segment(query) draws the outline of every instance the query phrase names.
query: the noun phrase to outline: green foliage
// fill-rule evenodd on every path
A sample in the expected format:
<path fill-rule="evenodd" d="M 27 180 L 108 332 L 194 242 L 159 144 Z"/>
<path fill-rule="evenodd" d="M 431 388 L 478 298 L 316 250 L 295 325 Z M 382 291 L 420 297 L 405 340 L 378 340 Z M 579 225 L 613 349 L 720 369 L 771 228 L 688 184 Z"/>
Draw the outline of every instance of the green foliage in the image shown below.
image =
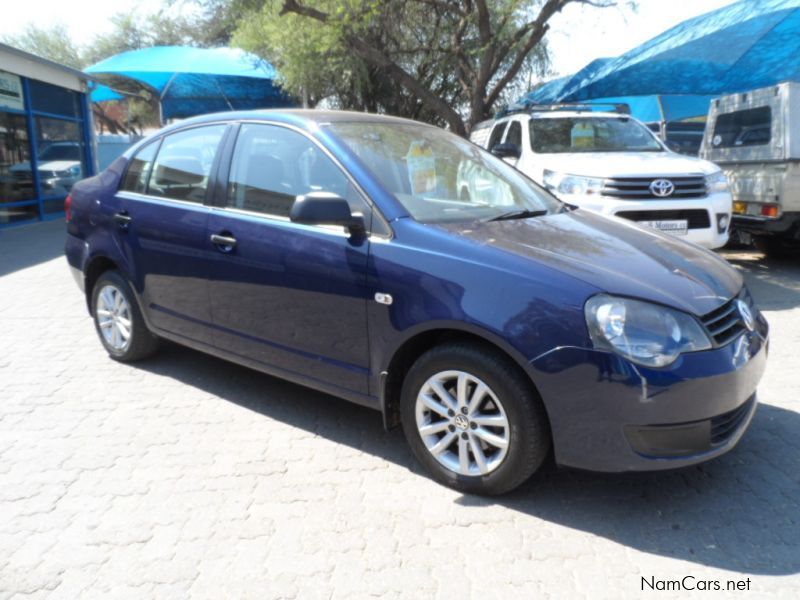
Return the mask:
<path fill-rule="evenodd" d="M 54 61 L 64 65 L 79 69 L 85 66 L 84 59 L 80 50 L 71 39 L 66 27 L 62 24 L 57 24 L 50 28 L 40 28 L 30 23 L 21 34 L 1 36 L 3 43 Z"/>

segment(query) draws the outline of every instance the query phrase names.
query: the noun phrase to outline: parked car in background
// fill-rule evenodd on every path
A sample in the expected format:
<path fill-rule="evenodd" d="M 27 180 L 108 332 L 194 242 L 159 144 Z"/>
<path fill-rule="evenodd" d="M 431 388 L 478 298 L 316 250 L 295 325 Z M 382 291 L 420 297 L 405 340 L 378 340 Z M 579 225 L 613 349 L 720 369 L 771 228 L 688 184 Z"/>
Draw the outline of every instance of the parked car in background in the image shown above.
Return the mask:
<path fill-rule="evenodd" d="M 401 424 L 414 454 L 437 480 L 465 492 L 498 494 L 517 487 L 539 468 L 552 449 L 558 464 L 603 471 L 672 469 L 718 457 L 737 445 L 756 410 L 755 389 L 766 365 L 768 327 L 738 273 L 715 254 L 662 233 L 565 205 L 514 168 L 467 141 L 437 128 L 401 119 L 357 113 L 289 110 L 216 114 L 185 120 L 141 142 L 97 176 L 77 183 L 67 203 L 67 258 L 93 317 L 100 341 L 113 359 L 131 361 L 151 356 L 161 337 L 382 411 L 387 428 Z M 460 194 L 464 179 L 503 193 Z"/>
<path fill-rule="evenodd" d="M 733 224 L 739 230 L 752 235 L 757 246 L 769 255 L 800 257 L 800 83 L 783 83 L 779 85 L 722 97 L 712 102 L 701 152 L 701 156 L 720 165 L 730 181 L 734 204 Z"/>
<path fill-rule="evenodd" d="M 565 202 L 607 215 L 620 217 L 646 225 L 712 249 L 726 245 L 731 215 L 731 198 L 724 173 L 710 162 L 672 152 L 646 126 L 629 115 L 613 112 L 598 112 L 596 105 L 556 105 L 531 107 L 517 110 L 495 121 L 487 137 L 485 124 L 470 137 L 473 141 L 513 164 L 526 175 L 547 188 Z"/>
<path fill-rule="evenodd" d="M 76 142 L 53 142 L 41 151 L 37 160 L 37 168 L 43 193 L 47 195 L 64 195 L 68 194 L 73 185 L 82 178 L 82 152 L 80 144 Z M 14 182 L 14 190 L 26 194 L 35 196 L 33 189 L 34 184 L 32 167 L 28 160 L 11 166 L 9 170 Z"/>

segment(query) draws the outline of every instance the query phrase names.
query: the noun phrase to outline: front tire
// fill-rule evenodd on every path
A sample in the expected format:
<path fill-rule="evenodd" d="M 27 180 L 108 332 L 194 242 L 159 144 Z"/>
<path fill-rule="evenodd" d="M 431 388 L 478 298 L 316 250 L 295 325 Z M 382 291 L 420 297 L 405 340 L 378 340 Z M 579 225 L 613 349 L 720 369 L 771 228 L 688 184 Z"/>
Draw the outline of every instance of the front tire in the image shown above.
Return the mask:
<path fill-rule="evenodd" d="M 542 403 L 529 381 L 511 361 L 498 352 L 474 343 L 457 342 L 437 346 L 421 356 L 407 374 L 401 394 L 401 418 L 405 435 L 415 456 L 437 481 L 463 492 L 487 495 L 498 495 L 512 490 L 527 480 L 544 462 L 551 444 L 548 421 Z"/>
<path fill-rule="evenodd" d="M 154 354 L 158 346 L 158 339 L 147 328 L 131 288 L 119 271 L 111 270 L 103 273 L 95 283 L 92 294 L 92 313 L 96 329 L 101 342 L 108 353 L 113 359 L 123 362 L 130 362 L 144 359 Z"/>

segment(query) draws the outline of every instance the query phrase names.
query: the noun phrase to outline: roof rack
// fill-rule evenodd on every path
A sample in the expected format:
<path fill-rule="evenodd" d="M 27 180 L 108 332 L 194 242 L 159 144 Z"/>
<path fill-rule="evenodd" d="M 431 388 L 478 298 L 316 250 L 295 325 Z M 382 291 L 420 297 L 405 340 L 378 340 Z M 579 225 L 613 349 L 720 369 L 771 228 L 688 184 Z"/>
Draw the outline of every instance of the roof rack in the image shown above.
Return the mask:
<path fill-rule="evenodd" d="M 599 102 L 595 103 L 590 101 L 579 103 L 530 103 L 526 102 L 513 104 L 498 112 L 495 118 L 501 118 L 511 114 L 553 111 L 588 112 L 613 112 L 626 115 L 631 115 L 631 107 L 626 103 Z"/>

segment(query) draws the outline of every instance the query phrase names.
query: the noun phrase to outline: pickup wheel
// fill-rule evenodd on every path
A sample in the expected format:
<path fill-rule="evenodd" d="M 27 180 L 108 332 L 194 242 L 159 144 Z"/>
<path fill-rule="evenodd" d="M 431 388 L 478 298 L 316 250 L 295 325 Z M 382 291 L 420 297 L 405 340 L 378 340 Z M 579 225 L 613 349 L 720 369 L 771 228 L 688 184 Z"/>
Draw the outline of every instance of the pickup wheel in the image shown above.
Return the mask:
<path fill-rule="evenodd" d="M 96 282 L 92 294 L 92 315 L 101 342 L 110 356 L 114 359 L 123 362 L 131 362 L 146 358 L 154 354 L 158 346 L 158 338 L 149 331 L 146 326 L 131 288 L 119 271 L 111 270 L 103 273 Z"/>
<path fill-rule="evenodd" d="M 405 435 L 414 454 L 437 481 L 463 492 L 490 495 L 497 495 L 510 491 L 524 482 L 541 466 L 550 448 L 549 424 L 542 404 L 531 383 L 510 360 L 498 352 L 474 343 L 455 342 L 435 347 L 421 356 L 407 374 L 401 394 L 401 419 Z"/>

